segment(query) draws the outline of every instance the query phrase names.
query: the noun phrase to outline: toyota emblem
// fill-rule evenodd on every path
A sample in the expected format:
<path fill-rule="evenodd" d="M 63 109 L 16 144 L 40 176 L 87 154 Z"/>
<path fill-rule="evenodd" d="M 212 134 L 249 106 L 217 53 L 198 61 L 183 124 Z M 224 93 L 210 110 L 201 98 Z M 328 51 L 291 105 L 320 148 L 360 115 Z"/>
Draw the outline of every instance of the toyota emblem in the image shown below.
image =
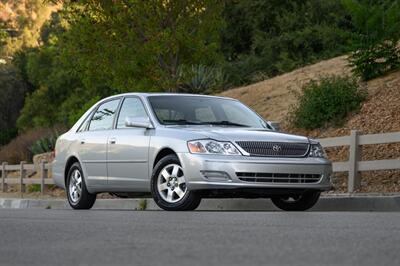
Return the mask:
<path fill-rule="evenodd" d="M 282 148 L 281 147 L 280 145 L 273 145 L 272 149 L 273 149 L 274 152 L 280 152 Z"/>

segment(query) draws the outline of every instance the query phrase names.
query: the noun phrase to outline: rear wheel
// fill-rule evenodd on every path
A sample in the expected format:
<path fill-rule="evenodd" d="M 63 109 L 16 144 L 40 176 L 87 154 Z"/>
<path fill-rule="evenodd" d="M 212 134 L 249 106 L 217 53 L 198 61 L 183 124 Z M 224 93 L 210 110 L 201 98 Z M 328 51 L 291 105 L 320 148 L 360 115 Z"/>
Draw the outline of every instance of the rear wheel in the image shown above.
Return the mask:
<path fill-rule="evenodd" d="M 83 172 L 79 163 L 74 163 L 69 170 L 66 182 L 67 197 L 70 205 L 73 209 L 90 209 L 94 204 L 96 200 L 96 194 L 90 194 L 87 190 L 83 174 Z"/>
<path fill-rule="evenodd" d="M 180 211 L 193 210 L 197 208 L 201 201 L 201 197 L 194 192 L 187 189 L 186 178 L 179 160 L 176 155 L 168 155 L 160 160 L 154 168 L 151 181 L 151 192 L 156 203 L 161 209 L 172 211 Z"/>
<path fill-rule="evenodd" d="M 304 211 L 309 209 L 314 206 L 317 202 L 320 196 L 320 192 L 304 192 L 306 193 L 296 195 L 276 196 L 271 198 L 272 201 L 275 206 L 283 210 L 288 211 Z"/>

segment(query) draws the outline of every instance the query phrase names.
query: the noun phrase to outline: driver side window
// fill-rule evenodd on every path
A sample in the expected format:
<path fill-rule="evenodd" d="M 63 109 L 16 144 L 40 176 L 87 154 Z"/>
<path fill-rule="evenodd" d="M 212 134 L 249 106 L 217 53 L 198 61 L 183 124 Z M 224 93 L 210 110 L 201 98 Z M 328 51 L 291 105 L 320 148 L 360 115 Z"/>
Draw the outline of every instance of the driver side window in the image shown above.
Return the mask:
<path fill-rule="evenodd" d="M 143 105 L 143 104 L 140 99 L 136 98 L 125 98 L 120 111 L 117 123 L 117 129 L 124 128 L 126 128 L 125 123 L 126 117 L 148 117 L 148 116 Z"/>

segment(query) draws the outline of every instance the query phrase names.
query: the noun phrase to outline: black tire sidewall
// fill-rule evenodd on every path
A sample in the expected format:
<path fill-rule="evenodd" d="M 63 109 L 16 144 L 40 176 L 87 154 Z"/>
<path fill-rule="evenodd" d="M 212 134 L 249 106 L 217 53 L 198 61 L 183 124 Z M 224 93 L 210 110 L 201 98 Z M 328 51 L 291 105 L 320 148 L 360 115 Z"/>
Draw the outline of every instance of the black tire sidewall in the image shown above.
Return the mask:
<path fill-rule="evenodd" d="M 87 191 L 86 184 L 83 172 L 81 167 L 79 163 L 74 163 L 70 168 L 68 172 L 68 175 L 66 181 L 66 190 L 68 202 L 71 207 L 75 209 L 90 209 L 94 204 L 96 199 L 96 195 L 95 194 L 91 194 Z M 82 177 L 82 191 L 80 199 L 76 202 L 73 202 L 70 197 L 69 191 L 69 187 L 71 176 L 74 170 L 78 170 L 80 173 Z"/>
<path fill-rule="evenodd" d="M 157 188 L 158 184 L 159 173 L 161 172 L 164 167 L 170 164 L 177 164 L 181 166 L 181 163 L 176 155 L 167 155 L 158 162 L 154 168 L 151 179 L 151 192 L 154 200 L 159 207 L 165 210 L 178 211 L 193 210 L 199 206 L 201 198 L 194 192 L 188 190 L 185 195 L 182 199 L 175 203 L 170 203 L 165 201 L 161 196 Z"/>
<path fill-rule="evenodd" d="M 312 191 L 310 192 L 305 192 L 298 201 L 291 202 L 287 202 L 282 199 L 282 197 L 272 197 L 271 199 L 274 205 L 280 209 L 287 211 L 304 211 L 309 209 L 313 207 L 317 202 L 320 196 L 320 192 L 318 191 Z"/>

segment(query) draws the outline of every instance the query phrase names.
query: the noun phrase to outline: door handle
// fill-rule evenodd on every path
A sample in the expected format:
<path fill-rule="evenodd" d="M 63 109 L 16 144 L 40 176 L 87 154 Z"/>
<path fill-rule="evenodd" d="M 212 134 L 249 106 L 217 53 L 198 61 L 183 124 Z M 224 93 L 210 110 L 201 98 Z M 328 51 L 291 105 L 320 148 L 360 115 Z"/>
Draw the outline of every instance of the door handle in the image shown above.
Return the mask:
<path fill-rule="evenodd" d="M 110 144 L 116 144 L 116 139 L 114 138 L 110 138 L 109 141 Z"/>
<path fill-rule="evenodd" d="M 85 144 L 85 139 L 81 139 L 80 142 L 80 144 Z"/>

